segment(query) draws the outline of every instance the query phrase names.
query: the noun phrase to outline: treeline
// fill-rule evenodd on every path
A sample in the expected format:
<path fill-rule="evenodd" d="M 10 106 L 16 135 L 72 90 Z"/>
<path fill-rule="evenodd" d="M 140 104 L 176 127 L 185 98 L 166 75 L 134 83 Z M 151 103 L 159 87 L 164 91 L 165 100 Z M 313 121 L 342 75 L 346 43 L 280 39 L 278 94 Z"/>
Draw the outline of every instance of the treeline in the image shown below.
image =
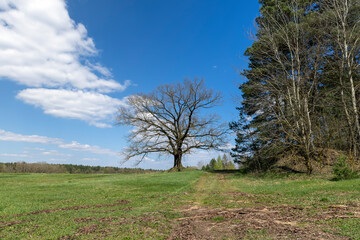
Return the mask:
<path fill-rule="evenodd" d="M 5 173 L 59 173 L 82 174 L 90 174 L 88 173 L 97 174 L 95 173 L 104 174 L 131 173 L 143 173 L 156 172 L 160 170 L 151 170 L 153 169 L 148 170 L 137 168 L 125 168 L 111 167 L 89 166 L 84 165 L 62 164 L 35 163 L 15 162 L 13 163 L 0 163 L 0 172 Z"/>
<path fill-rule="evenodd" d="M 245 54 L 249 59 L 249 67 L 241 73 L 248 80 L 240 86 L 243 100 L 239 108 L 240 116 L 239 120 L 230 124 L 231 128 L 237 133 L 236 146 L 233 150 L 233 156 L 237 161 L 250 169 L 267 170 L 281 159 L 286 158 L 302 163 L 309 175 L 313 171 L 314 161 L 326 161 L 326 152 L 330 150 L 347 154 L 349 163 L 359 163 L 360 151 L 360 9 L 360 0 L 261 0 L 260 16 L 256 19 L 257 31 L 252 46 L 247 49 Z"/>
<path fill-rule="evenodd" d="M 222 158 L 220 155 L 216 158 L 218 159 L 212 158 L 211 160 L 209 163 L 209 164 L 202 166 L 202 170 L 208 171 L 217 170 L 235 170 L 236 168 L 234 163 L 224 154 Z"/>

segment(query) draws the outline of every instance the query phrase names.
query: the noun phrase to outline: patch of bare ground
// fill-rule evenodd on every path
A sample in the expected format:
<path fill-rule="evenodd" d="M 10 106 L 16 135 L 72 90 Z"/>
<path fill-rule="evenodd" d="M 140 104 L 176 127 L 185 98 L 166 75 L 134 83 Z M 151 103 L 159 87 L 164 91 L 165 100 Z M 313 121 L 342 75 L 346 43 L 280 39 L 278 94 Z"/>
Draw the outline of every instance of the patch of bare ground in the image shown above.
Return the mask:
<path fill-rule="evenodd" d="M 27 220 L 11 221 L 0 221 L 0 229 L 8 226 L 12 226 L 14 225 L 23 223 L 32 221 L 32 219 L 25 219 Z"/>
<path fill-rule="evenodd" d="M 165 218 L 161 215 L 147 215 L 143 214 L 145 215 L 134 217 L 127 217 L 129 218 L 121 217 L 91 217 L 75 218 L 75 222 L 82 223 L 90 223 L 94 222 L 105 223 L 109 225 L 130 224 L 136 223 L 139 222 L 149 222 L 154 223 L 159 222 L 159 221 L 164 219 Z"/>
<path fill-rule="evenodd" d="M 132 210 L 134 208 L 130 207 L 124 207 L 126 208 L 118 209 L 109 209 L 101 211 L 92 211 L 92 213 L 101 213 L 99 214 L 104 213 L 115 212 L 119 211 L 123 212 Z"/>
<path fill-rule="evenodd" d="M 99 226 L 95 224 L 93 224 L 89 226 L 85 226 L 78 229 L 74 235 L 70 236 L 64 236 L 58 239 L 61 240 L 69 240 L 76 239 L 83 235 L 87 235 L 96 232 L 98 230 Z"/>
<path fill-rule="evenodd" d="M 249 232 L 256 231 L 261 232 L 271 239 L 302 239 L 307 240 L 314 239 L 351 239 L 346 237 L 343 237 L 321 230 L 321 225 L 313 223 L 316 221 L 343 218 L 356 218 L 360 216 L 356 214 L 358 209 L 348 207 L 330 208 L 324 211 L 317 209 L 317 214 L 309 218 L 307 209 L 296 206 L 278 206 L 266 208 L 261 207 L 234 209 L 215 209 L 192 207 L 183 210 L 184 217 L 177 219 L 178 223 L 174 225 L 174 229 L 168 238 L 169 240 L 174 239 L 188 239 L 192 240 L 199 239 L 241 239 L 245 238 Z M 355 215 L 347 215 L 349 213 L 355 214 Z"/>
<path fill-rule="evenodd" d="M 283 239 L 318 240 L 322 239 L 333 240 L 351 239 L 350 238 L 337 235 L 335 228 L 325 232 L 323 229 L 329 229 L 329 226 L 319 223 L 325 220 L 348 218 L 360 218 L 360 208 L 356 204 L 340 205 L 330 205 L 326 208 L 304 207 L 292 205 L 263 206 L 248 207 L 233 209 L 203 207 L 201 203 L 203 199 L 209 197 L 209 194 L 216 194 L 227 198 L 231 195 L 233 199 L 239 199 L 235 202 L 248 201 L 256 203 L 257 199 L 264 196 L 234 191 L 233 187 L 230 186 L 228 181 L 224 181 L 224 176 L 220 175 L 214 181 L 221 182 L 221 187 L 219 192 L 219 185 L 211 189 L 211 182 L 207 182 L 208 176 L 206 175 L 200 179 L 195 187 L 196 191 L 193 203 L 186 206 L 179 210 L 183 217 L 177 219 L 173 224 L 172 231 L 167 240 L 179 239 L 189 240 L 218 239 L 262 239 L 265 237 L 268 239 Z"/>

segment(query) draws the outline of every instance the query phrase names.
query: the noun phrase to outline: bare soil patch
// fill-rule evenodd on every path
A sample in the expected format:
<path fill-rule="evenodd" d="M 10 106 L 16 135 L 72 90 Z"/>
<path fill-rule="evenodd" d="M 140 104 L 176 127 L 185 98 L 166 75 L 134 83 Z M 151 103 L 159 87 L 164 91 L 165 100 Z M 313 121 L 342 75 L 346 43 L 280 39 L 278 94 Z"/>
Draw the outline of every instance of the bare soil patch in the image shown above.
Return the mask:
<path fill-rule="evenodd" d="M 339 218 L 356 218 L 360 216 L 356 215 L 347 215 L 350 213 L 355 214 L 360 208 L 349 207 L 345 208 L 330 208 L 325 211 L 317 210 L 315 216 L 309 216 L 309 210 L 298 206 L 285 206 L 270 207 L 268 208 L 261 207 L 232 209 L 223 209 L 195 208 L 191 207 L 183 210 L 184 217 L 177 219 L 178 223 L 174 225 L 174 229 L 168 239 L 189 239 L 193 240 L 198 239 L 241 239 L 246 238 L 247 234 L 253 232 L 257 232 L 273 239 L 345 239 L 351 239 L 339 236 L 332 233 L 326 232 L 319 228 L 319 224 L 314 225 L 315 221 Z"/>
<path fill-rule="evenodd" d="M 360 208 L 357 204 L 339 205 L 330 205 L 326 207 L 318 207 L 310 206 L 304 207 L 293 205 L 275 205 L 267 206 L 262 203 L 257 204 L 257 199 L 266 196 L 242 192 L 237 192 L 224 177 L 224 175 L 219 175 L 213 181 L 221 182 L 221 189 L 207 187 L 211 184 L 206 181 L 207 175 L 200 179 L 195 187 L 197 191 L 194 197 L 195 201 L 190 205 L 186 206 L 179 210 L 183 216 L 177 219 L 173 225 L 173 230 L 169 236 L 168 240 L 182 239 L 186 240 L 209 239 L 296 239 L 312 240 L 325 239 L 329 240 L 336 239 L 349 239 L 351 238 L 336 235 L 336 229 L 332 229 L 321 222 L 333 219 L 356 218 L 360 218 Z M 201 203 L 204 198 L 208 198 L 209 194 L 212 195 L 224 196 L 226 200 L 231 195 L 232 201 L 239 202 L 240 207 L 242 201 L 249 201 L 257 205 L 253 207 L 248 207 L 232 209 L 203 207 Z"/>
<path fill-rule="evenodd" d="M 23 223 L 32 221 L 32 219 L 25 219 L 27 220 L 11 221 L 0 221 L 0 229 L 5 227 L 14 225 Z"/>

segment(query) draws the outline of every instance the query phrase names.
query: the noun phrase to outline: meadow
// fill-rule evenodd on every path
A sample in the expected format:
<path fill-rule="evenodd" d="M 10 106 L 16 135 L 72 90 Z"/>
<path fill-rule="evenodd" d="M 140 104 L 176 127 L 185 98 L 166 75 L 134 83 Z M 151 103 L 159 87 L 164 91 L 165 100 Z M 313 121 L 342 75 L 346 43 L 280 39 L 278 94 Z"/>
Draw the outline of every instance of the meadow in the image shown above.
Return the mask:
<path fill-rule="evenodd" d="M 322 176 L 289 175 L 285 177 L 277 176 L 242 175 L 235 172 L 218 172 L 188 171 L 184 172 L 135 174 L 10 174 L 6 173 L 0 174 L 0 239 L 360 239 L 360 179 L 340 181 L 332 181 Z"/>

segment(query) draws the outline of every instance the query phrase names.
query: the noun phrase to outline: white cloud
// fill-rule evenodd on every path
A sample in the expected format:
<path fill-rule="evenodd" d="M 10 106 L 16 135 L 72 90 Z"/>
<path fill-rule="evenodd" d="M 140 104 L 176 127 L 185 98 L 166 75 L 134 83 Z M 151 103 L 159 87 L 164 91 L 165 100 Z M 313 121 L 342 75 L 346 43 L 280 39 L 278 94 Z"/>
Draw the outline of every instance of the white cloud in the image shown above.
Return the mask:
<path fill-rule="evenodd" d="M 2 153 L 1 152 L 0 157 L 8 157 L 23 158 L 29 158 L 29 156 L 25 154 L 12 154 L 6 153 Z"/>
<path fill-rule="evenodd" d="M 144 157 L 144 161 L 147 161 L 152 163 L 157 162 L 153 159 L 148 157 Z"/>
<path fill-rule="evenodd" d="M 45 148 L 31 147 L 24 147 L 24 149 L 36 151 L 45 151 Z"/>
<path fill-rule="evenodd" d="M 118 156 L 119 154 L 109 149 L 105 149 L 98 146 L 91 145 L 85 144 L 81 144 L 75 141 L 72 142 L 68 144 L 64 143 L 65 144 L 60 144 L 59 147 L 65 149 L 69 149 L 75 151 L 88 152 L 96 154 L 106 155 L 113 156 Z"/>
<path fill-rule="evenodd" d="M 122 102 L 100 93 L 125 90 L 130 84 L 129 80 L 121 84 L 112 79 L 111 71 L 99 63 L 90 62 L 89 57 L 95 56 L 98 52 L 92 39 L 87 35 L 87 31 L 84 25 L 75 23 L 70 17 L 66 7 L 65 0 L 0 0 L 0 79 L 7 79 L 32 88 L 23 90 L 18 94 L 18 98 L 30 104 L 41 107 L 47 115 L 84 120 L 97 127 L 108 127 L 110 125 L 99 121 L 114 113 L 114 106 Z M 93 113 L 99 110 L 100 117 Z M 75 105 L 68 106 L 73 100 Z M 50 103 L 47 99 L 51 94 Z"/>
<path fill-rule="evenodd" d="M 57 163 L 64 163 L 69 161 L 69 159 L 57 158 L 51 158 L 47 160 L 48 162 Z"/>
<path fill-rule="evenodd" d="M 124 90 L 125 86 L 120 84 L 113 80 L 104 78 L 95 74 L 93 70 L 99 71 L 101 75 L 105 77 L 111 76 L 110 71 L 102 66 L 98 63 L 85 65 L 80 61 L 81 57 L 86 56 L 93 55 L 97 53 L 93 40 L 87 36 L 87 31 L 84 25 L 75 23 L 70 17 L 66 8 L 66 3 L 62 0 L 2 0 L 0 7 L 0 36 L 0 76 L 5 77 L 24 85 L 32 87 L 58 87 L 69 86 L 81 89 L 97 89 L 101 91 Z"/>
<path fill-rule="evenodd" d="M 83 158 L 80 160 L 87 161 L 100 161 L 100 159 L 96 158 Z"/>
<path fill-rule="evenodd" d="M 24 142 L 32 143 L 51 144 L 55 145 L 60 148 L 64 149 L 68 149 L 74 151 L 78 151 L 85 152 L 102 155 L 106 155 L 114 157 L 120 157 L 119 153 L 111 150 L 94 145 L 83 144 L 73 141 L 70 143 L 65 143 L 62 139 L 45 137 L 46 136 L 30 135 L 26 135 L 18 134 L 6 131 L 0 129 L 0 141 Z M 41 154 L 44 155 L 67 156 L 72 156 L 69 154 L 64 154 L 59 152 L 55 150 L 49 150 L 51 151 L 46 151 Z"/>
<path fill-rule="evenodd" d="M 56 150 L 48 150 L 50 151 L 45 151 L 41 153 L 42 155 L 47 156 L 59 156 L 70 157 L 73 155 L 69 154 L 62 153 Z"/>
<path fill-rule="evenodd" d="M 104 76 L 108 77 L 112 77 L 112 75 L 111 71 L 107 68 L 103 66 L 99 63 L 97 63 L 93 64 L 88 61 L 86 61 L 86 64 L 92 69 L 96 71 Z M 126 86 L 126 81 L 125 84 Z"/>
<path fill-rule="evenodd" d="M 112 127 L 108 123 L 104 123 L 104 121 L 108 122 L 112 122 L 119 106 L 125 106 L 125 100 L 116 99 L 100 93 L 83 91 L 81 90 L 73 91 L 62 89 L 47 89 L 41 88 L 39 89 L 26 89 L 17 94 L 17 98 L 22 100 L 27 103 L 34 105 L 43 109 L 45 113 L 58 117 L 84 120 L 90 124 L 99 127 Z"/>
<path fill-rule="evenodd" d="M 228 143 L 224 145 L 225 146 L 220 147 L 220 149 L 226 152 L 232 151 L 230 150 L 232 149 L 236 146 L 235 145 L 231 143 Z"/>
<path fill-rule="evenodd" d="M 33 143 L 52 144 L 58 144 L 62 142 L 60 139 L 56 138 L 51 138 L 42 136 L 34 135 L 23 135 L 10 132 L 3 130 L 0 129 L 0 141 L 5 141 L 24 142 Z"/>

